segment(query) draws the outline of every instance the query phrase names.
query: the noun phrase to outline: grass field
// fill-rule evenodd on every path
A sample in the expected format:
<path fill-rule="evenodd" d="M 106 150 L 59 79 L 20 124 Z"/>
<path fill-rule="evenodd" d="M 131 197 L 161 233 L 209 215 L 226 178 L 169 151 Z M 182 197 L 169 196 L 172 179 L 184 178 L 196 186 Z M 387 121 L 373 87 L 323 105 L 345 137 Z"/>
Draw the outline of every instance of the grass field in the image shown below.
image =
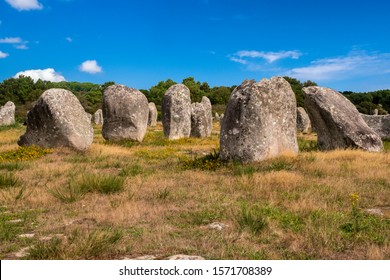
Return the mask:
<path fill-rule="evenodd" d="M 16 142 L 25 128 L 19 125 L 0 129 L 0 259 L 119 259 L 153 255 L 160 260 L 176 254 L 198 255 L 208 259 L 390 259 L 390 144 L 385 142 L 386 152 L 372 153 L 356 150 L 321 152 L 316 151 L 315 135 L 299 135 L 300 152 L 298 156 L 285 156 L 255 164 L 221 163 L 218 158 L 219 138 L 219 125 L 215 123 L 212 137 L 205 139 L 185 139 L 170 141 L 164 139 L 161 127 L 150 128 L 143 143 L 124 142 L 112 143 L 104 141 L 99 127 L 95 127 L 95 141 L 86 153 L 78 153 L 64 148 L 49 150 L 34 148 L 19 149 Z M 223 230 L 212 229 L 208 226 L 216 222 L 224 224 Z"/>

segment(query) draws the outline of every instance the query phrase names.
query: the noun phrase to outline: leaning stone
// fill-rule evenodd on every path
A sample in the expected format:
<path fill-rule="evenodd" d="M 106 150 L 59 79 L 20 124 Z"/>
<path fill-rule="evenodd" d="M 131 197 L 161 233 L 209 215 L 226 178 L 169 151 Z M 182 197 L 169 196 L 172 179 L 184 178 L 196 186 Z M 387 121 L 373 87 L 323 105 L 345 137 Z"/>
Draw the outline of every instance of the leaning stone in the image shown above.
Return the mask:
<path fill-rule="evenodd" d="M 49 89 L 43 93 L 33 108 L 29 112 L 27 118 L 27 130 L 25 134 L 21 136 L 18 142 L 19 146 L 25 146 L 36 145 L 44 148 L 65 147 L 69 147 L 80 151 L 84 151 L 93 143 L 93 130 L 91 122 L 76 96 L 67 90 L 61 89 Z"/>
<path fill-rule="evenodd" d="M 301 132 L 306 133 L 310 132 L 311 128 L 311 124 L 310 119 L 304 108 L 300 107 L 298 107 L 297 110 L 297 131 Z"/>
<path fill-rule="evenodd" d="M 168 257 L 167 259 L 170 260 L 206 260 L 203 257 L 197 256 L 184 255 L 180 254 L 181 255 L 176 255 Z"/>
<path fill-rule="evenodd" d="M 94 114 L 92 120 L 94 124 L 99 125 L 103 125 L 103 116 L 102 109 L 98 109 Z"/>
<path fill-rule="evenodd" d="M 296 132 L 296 105 L 295 96 L 288 82 L 280 77 L 274 77 L 270 80 L 264 79 L 259 82 L 251 81 L 246 80 L 232 92 L 221 125 L 220 148 L 221 160 L 235 160 L 243 162 L 261 161 L 269 158 L 276 157 L 284 153 L 291 153 L 296 154 L 298 151 Z"/>
<path fill-rule="evenodd" d="M 153 127 L 157 125 L 157 120 L 158 114 L 157 109 L 155 103 L 151 102 L 148 105 L 149 109 L 148 122 L 148 126 L 149 126 Z"/>
<path fill-rule="evenodd" d="M 368 126 L 380 136 L 382 140 L 390 140 L 390 114 L 386 115 L 369 115 L 361 114 L 362 117 Z"/>
<path fill-rule="evenodd" d="M 311 86 L 311 87 L 302 88 L 305 96 L 305 106 L 307 110 L 312 124 L 315 128 L 318 136 L 318 146 L 320 150 L 329 150 L 351 148 L 360 148 L 364 150 L 375 152 L 383 150 L 383 144 L 378 134 L 368 127 L 354 105 L 345 97 L 337 91 L 323 87 Z"/>
<path fill-rule="evenodd" d="M 203 138 L 206 137 L 210 136 L 211 132 L 209 128 L 208 109 L 207 110 L 203 103 L 194 103 L 192 104 L 191 105 L 191 137 Z"/>
<path fill-rule="evenodd" d="M 172 86 L 168 89 L 164 95 L 162 102 L 162 119 L 164 134 L 167 138 L 171 140 L 183 138 L 189 138 L 191 131 L 191 105 L 190 92 L 188 88 L 182 84 L 177 84 Z"/>
<path fill-rule="evenodd" d="M 4 106 L 0 107 L 0 126 L 6 126 L 11 125 L 15 123 L 15 106 L 13 102 L 9 101 L 8 101 Z"/>
<path fill-rule="evenodd" d="M 118 141 L 123 140 L 132 140 L 142 142 L 146 133 L 149 111 L 148 103 L 147 99 L 143 93 L 136 89 L 127 87 L 123 85 L 112 85 L 106 89 L 103 95 L 103 119 L 104 119 L 102 132 L 103 136 L 106 140 Z"/>

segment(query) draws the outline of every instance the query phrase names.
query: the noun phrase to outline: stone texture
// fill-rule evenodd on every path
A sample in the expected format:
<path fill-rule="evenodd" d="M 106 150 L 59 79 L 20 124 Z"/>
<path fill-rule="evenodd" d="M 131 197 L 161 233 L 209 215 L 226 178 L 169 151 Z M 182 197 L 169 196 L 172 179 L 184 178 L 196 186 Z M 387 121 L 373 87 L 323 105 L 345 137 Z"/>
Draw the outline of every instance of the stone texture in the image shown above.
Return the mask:
<path fill-rule="evenodd" d="M 13 102 L 9 101 L 8 101 L 4 106 L 0 107 L 0 126 L 6 126 L 11 125 L 15 123 L 15 106 Z"/>
<path fill-rule="evenodd" d="M 216 111 L 214 119 L 217 121 L 220 121 L 220 117 L 218 113 Z"/>
<path fill-rule="evenodd" d="M 46 148 L 63 147 L 69 147 L 81 151 L 85 150 L 93 143 L 93 130 L 89 117 L 76 97 L 70 91 L 62 89 L 49 89 L 42 94 L 33 108 L 29 112 L 27 118 L 27 129 L 25 134 L 20 137 L 18 144 L 24 146 L 35 145 Z"/>
<path fill-rule="evenodd" d="M 195 137 L 202 138 L 211 136 L 212 126 L 212 121 L 211 102 L 207 97 L 203 97 L 201 103 L 195 103 L 191 104 L 191 137 Z"/>
<path fill-rule="evenodd" d="M 149 108 L 148 122 L 148 126 L 149 126 L 153 127 L 157 125 L 157 120 L 158 114 L 157 109 L 155 103 L 151 102 L 148 104 Z"/>
<path fill-rule="evenodd" d="M 176 255 L 168 257 L 167 260 L 205 260 L 204 258 L 200 256 L 196 256 L 188 255 L 178 254 L 180 255 Z"/>
<path fill-rule="evenodd" d="M 310 132 L 311 128 L 311 124 L 310 119 L 304 108 L 300 107 L 298 107 L 297 110 L 297 131 L 301 132 L 306 133 Z"/>
<path fill-rule="evenodd" d="M 190 91 L 185 85 L 181 84 L 177 84 L 172 86 L 168 89 L 164 95 L 162 102 L 162 119 L 164 134 L 167 138 L 171 140 L 189 137 L 191 132 L 191 106 Z"/>
<path fill-rule="evenodd" d="M 112 85 L 106 89 L 103 95 L 103 119 L 104 119 L 102 132 L 103 136 L 106 140 L 116 141 L 125 140 L 132 140 L 142 142 L 146 132 L 149 112 L 149 108 L 147 99 L 143 93 L 136 89 L 127 87 L 123 85 Z"/>
<path fill-rule="evenodd" d="M 212 132 L 213 123 L 212 110 L 212 105 L 210 99 L 205 96 L 203 96 L 201 102 L 205 108 L 206 112 L 207 124 L 207 135 L 210 136 Z"/>
<path fill-rule="evenodd" d="M 378 134 L 368 127 L 354 105 L 340 93 L 331 89 L 322 87 L 312 86 L 303 89 L 305 97 L 305 106 L 308 112 L 312 125 L 316 130 L 318 137 L 317 143 L 320 150 L 327 150 L 351 148 L 360 148 L 364 150 L 377 152 L 383 150 L 383 144 Z"/>
<path fill-rule="evenodd" d="M 362 117 L 368 126 L 380 136 L 382 140 L 390 140 L 390 115 L 369 115 L 361 114 Z"/>
<path fill-rule="evenodd" d="M 298 151 L 296 132 L 296 103 L 295 96 L 288 82 L 280 77 L 274 77 L 270 80 L 264 79 L 259 82 L 246 80 L 239 86 L 232 93 L 227 106 L 224 117 L 221 122 L 220 153 L 222 160 L 235 160 L 243 162 L 259 161 L 278 156 L 283 153 L 287 152 L 296 154 Z"/>
<path fill-rule="evenodd" d="M 103 114 L 102 109 L 98 109 L 94 114 L 92 118 L 93 123 L 97 125 L 103 125 Z"/>

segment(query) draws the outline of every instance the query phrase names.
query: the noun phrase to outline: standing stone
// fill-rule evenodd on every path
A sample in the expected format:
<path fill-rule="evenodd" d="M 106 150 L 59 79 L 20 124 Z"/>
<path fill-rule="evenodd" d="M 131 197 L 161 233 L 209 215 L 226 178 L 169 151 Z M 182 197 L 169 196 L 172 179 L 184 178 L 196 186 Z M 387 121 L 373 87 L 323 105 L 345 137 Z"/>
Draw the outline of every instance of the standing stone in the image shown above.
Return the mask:
<path fill-rule="evenodd" d="M 220 117 L 218 113 L 216 111 L 215 115 L 215 119 L 216 121 L 220 121 Z"/>
<path fill-rule="evenodd" d="M 64 89 L 49 89 L 44 92 L 38 100 L 34 107 L 30 110 L 27 116 L 27 129 L 25 134 L 20 137 L 18 144 L 22 146 L 36 145 L 44 148 L 65 147 L 69 147 L 81 151 L 85 150 L 93 143 L 93 130 L 90 119 L 77 98 L 72 92 Z"/>
<path fill-rule="evenodd" d="M 230 98 L 221 124 L 220 151 L 221 160 L 234 160 L 245 162 L 259 161 L 278 156 L 285 152 L 297 153 L 298 149 L 296 133 L 296 103 L 295 96 L 288 82 L 280 77 L 273 77 L 271 80 L 264 79 L 259 82 L 246 80 L 234 90 Z"/>
<path fill-rule="evenodd" d="M 9 101 L 8 101 L 4 106 L 0 107 L 0 126 L 6 126 L 11 125 L 15 123 L 15 106 L 13 102 Z"/>
<path fill-rule="evenodd" d="M 102 106 L 103 110 L 103 119 L 104 119 L 102 132 L 104 139 L 113 141 L 128 140 L 132 140 L 142 142 L 146 132 L 149 112 L 149 108 L 147 99 L 143 93 L 136 89 L 127 87 L 123 85 L 112 85 L 105 90 L 103 96 L 103 102 Z"/>
<path fill-rule="evenodd" d="M 318 146 L 320 150 L 327 150 L 351 148 L 360 148 L 369 151 L 381 151 L 384 147 L 378 134 L 368 127 L 354 105 L 348 99 L 338 92 L 328 88 L 312 86 L 303 89 L 305 97 L 305 103 L 312 125 L 316 129 L 318 137 Z"/>
<path fill-rule="evenodd" d="M 153 127 L 157 125 L 157 109 L 155 103 L 151 102 L 148 105 L 149 109 L 148 122 L 148 126 L 149 126 Z"/>
<path fill-rule="evenodd" d="M 212 106 L 210 100 L 205 96 L 203 96 L 201 102 L 205 109 L 206 118 L 207 122 L 207 137 L 211 135 L 212 131 L 213 124 L 212 111 Z"/>
<path fill-rule="evenodd" d="M 167 138 L 171 140 L 189 137 L 191 132 L 191 106 L 190 91 L 185 85 L 181 84 L 177 84 L 172 86 L 168 89 L 164 95 L 162 102 L 162 118 L 164 134 Z"/>
<path fill-rule="evenodd" d="M 209 131 L 210 131 L 209 126 L 208 114 L 208 110 L 203 103 L 195 103 L 191 104 L 191 137 L 195 137 L 202 138 L 210 136 Z"/>
<path fill-rule="evenodd" d="M 390 140 L 390 115 L 369 115 L 361 114 L 362 117 L 368 126 L 380 136 L 382 140 Z"/>
<path fill-rule="evenodd" d="M 310 119 L 304 108 L 300 107 L 298 107 L 297 110 L 297 131 L 305 133 L 308 133 L 311 129 L 311 124 Z"/>
<path fill-rule="evenodd" d="M 102 109 L 98 109 L 94 114 L 92 120 L 96 125 L 103 125 L 103 114 Z"/>
<path fill-rule="evenodd" d="M 374 109 L 374 114 L 372 115 L 378 115 L 378 109 Z"/>

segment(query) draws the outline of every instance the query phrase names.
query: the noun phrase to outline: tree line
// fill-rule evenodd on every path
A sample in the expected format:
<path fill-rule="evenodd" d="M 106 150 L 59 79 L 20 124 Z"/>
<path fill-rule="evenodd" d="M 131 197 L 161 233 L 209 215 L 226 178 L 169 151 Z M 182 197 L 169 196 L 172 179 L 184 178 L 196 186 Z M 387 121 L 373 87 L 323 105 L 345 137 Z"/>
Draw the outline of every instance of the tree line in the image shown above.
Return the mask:
<path fill-rule="evenodd" d="M 97 109 L 101 108 L 102 94 L 107 87 L 114 84 L 112 81 L 101 84 L 97 84 L 86 82 L 52 82 L 39 80 L 35 82 L 31 77 L 25 76 L 7 79 L 0 83 L 0 106 L 4 104 L 8 101 L 14 102 L 17 108 L 17 116 L 21 121 L 28 110 L 32 107 L 34 103 L 45 90 L 53 88 L 61 88 L 69 90 L 75 94 L 87 112 L 94 113 Z M 348 91 L 342 92 L 357 108 L 361 113 L 368 114 L 372 114 L 374 109 L 378 109 L 379 114 L 387 114 L 390 110 L 390 90 L 379 90 L 381 91 L 358 93 Z M 232 92 L 236 86 L 216 86 L 212 87 L 206 82 L 196 81 L 193 76 L 181 80 L 190 90 L 192 102 L 200 102 L 202 96 L 207 96 L 213 105 L 226 105 Z M 174 80 L 168 79 L 160 82 L 148 89 L 139 90 L 144 93 L 150 102 L 154 102 L 157 105 L 161 105 L 162 99 L 164 94 L 168 88 L 176 83 Z M 284 77 L 290 84 L 296 96 L 297 106 L 304 107 L 304 98 L 302 88 L 308 86 L 317 85 L 312 81 L 301 82 L 294 78 L 288 77 Z"/>

